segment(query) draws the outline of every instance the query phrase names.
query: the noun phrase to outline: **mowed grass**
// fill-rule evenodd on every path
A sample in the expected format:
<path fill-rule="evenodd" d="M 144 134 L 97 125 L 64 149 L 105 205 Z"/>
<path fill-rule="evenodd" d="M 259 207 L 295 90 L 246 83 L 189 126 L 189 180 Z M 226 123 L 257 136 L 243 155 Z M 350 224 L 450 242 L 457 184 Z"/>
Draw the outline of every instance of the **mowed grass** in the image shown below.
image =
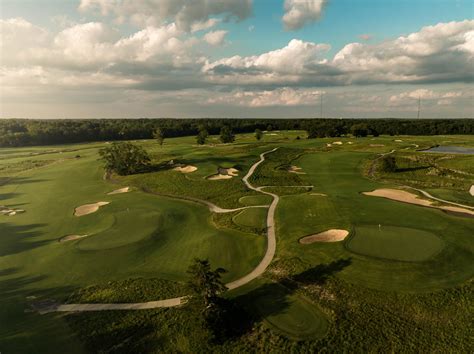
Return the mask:
<path fill-rule="evenodd" d="M 315 186 L 312 192 L 325 193 L 327 197 L 315 196 L 310 193 L 282 197 L 276 214 L 278 243 L 277 257 L 286 258 L 296 257 L 307 263 L 314 265 L 331 262 L 351 257 L 351 264 L 340 271 L 335 275 L 349 282 L 377 289 L 401 291 L 425 291 L 454 286 L 471 278 L 474 273 L 472 262 L 474 247 L 472 240 L 474 229 L 474 219 L 452 216 L 439 211 L 389 200 L 364 196 L 361 192 L 392 186 L 381 184 L 362 177 L 360 168 L 369 155 L 363 152 L 332 151 L 307 154 L 295 162 L 307 173 L 306 178 Z M 303 236 L 334 228 L 350 230 L 354 227 L 380 224 L 408 228 L 420 233 L 427 232 L 435 235 L 446 244 L 442 251 L 425 261 L 408 263 L 379 258 L 362 256 L 346 249 L 343 243 L 300 245 L 297 240 Z"/>
<path fill-rule="evenodd" d="M 233 217 L 233 220 L 236 224 L 249 227 L 261 229 L 266 227 L 266 219 L 268 211 L 268 208 L 248 208 L 250 209 L 245 209 L 238 213 L 237 215 Z"/>
<path fill-rule="evenodd" d="M 353 252 L 372 257 L 403 261 L 423 261 L 437 254 L 443 247 L 443 243 L 440 238 L 429 232 L 415 229 L 391 226 L 361 225 L 354 228 L 353 233 L 346 243 L 348 249 Z"/>
<path fill-rule="evenodd" d="M 414 151 L 414 145 L 427 146 L 449 139 L 464 145 L 470 137 L 402 137 L 404 143 L 394 143 L 394 137 L 355 139 L 343 138 L 307 140 L 294 140 L 299 132 L 278 132 L 257 143 L 252 134 L 237 135 L 236 144 L 220 145 L 216 137 L 211 137 L 212 146 L 196 147 L 194 137 L 166 139 L 162 148 L 153 141 L 137 142 L 153 154 L 155 161 L 163 163 L 172 160 L 197 166 L 199 171 L 185 175 L 165 169 L 149 175 L 134 176 L 137 188 L 129 193 L 109 196 L 105 193 L 130 184 L 125 178 L 115 185 L 105 180 L 96 151 L 105 144 L 5 149 L 0 150 L 0 165 L 9 164 L 0 175 L 0 204 L 25 209 L 27 213 L 11 217 L 0 217 L 0 350 L 7 352 L 50 352 L 63 347 L 74 353 L 85 351 L 75 334 L 92 337 L 103 351 L 123 340 L 121 333 L 135 333 L 148 344 L 149 331 L 156 333 L 146 348 L 158 348 L 165 334 L 171 349 L 191 334 L 178 320 L 170 330 L 164 328 L 179 316 L 179 309 L 141 312 L 81 314 L 88 324 L 84 329 L 72 331 L 62 315 L 27 313 L 32 295 L 38 299 L 53 298 L 62 301 L 75 291 L 92 285 L 90 296 L 98 301 L 111 298 L 110 289 L 128 283 L 130 278 L 184 280 L 186 267 L 194 256 L 209 257 L 213 266 L 227 268 L 226 281 L 247 273 L 260 261 L 265 249 L 265 238 L 249 232 L 240 232 L 232 226 L 232 214 L 223 223 L 213 223 L 208 209 L 200 204 L 143 193 L 140 188 L 151 182 L 158 193 L 204 198 L 227 208 L 271 201 L 242 187 L 241 178 L 260 153 L 278 146 L 294 148 L 305 155 L 290 163 L 303 168 L 307 175 L 293 175 L 277 168 L 286 161 L 273 161 L 272 173 L 260 176 L 260 182 L 283 185 L 296 177 L 315 186 L 311 192 L 299 189 L 281 198 L 277 211 L 277 256 L 265 277 L 294 277 L 307 282 L 294 289 L 285 282 L 274 284 L 264 279 L 227 294 L 235 297 L 270 329 L 254 332 L 245 338 L 247 351 L 255 350 L 260 342 L 262 350 L 313 351 L 323 348 L 352 350 L 354 342 L 361 348 L 386 348 L 386 339 L 394 349 L 416 348 L 421 337 L 425 346 L 432 342 L 441 327 L 450 329 L 440 335 L 446 345 L 459 333 L 459 348 L 466 348 L 466 335 L 453 327 L 461 323 L 450 314 L 467 312 L 469 288 L 452 288 L 472 278 L 474 220 L 445 214 L 439 211 L 361 195 L 362 191 L 388 186 L 361 177 L 361 165 L 367 160 L 396 146 Z M 442 240 L 444 248 L 429 259 L 411 262 L 361 255 L 347 249 L 343 243 L 299 245 L 298 238 L 331 228 L 353 229 L 366 225 L 378 225 L 382 219 L 384 224 L 429 233 Z M 220 166 L 236 166 L 240 171 L 238 179 L 208 182 L 205 178 Z M 95 213 L 78 218 L 73 216 L 74 207 L 98 201 L 112 202 Z M 72 233 L 92 235 L 77 241 L 59 243 L 57 239 Z M 121 293 L 120 301 L 133 302 L 133 293 Z M 326 148 L 325 143 L 342 140 L 344 145 Z M 138 327 L 127 327 L 123 316 L 138 323 Z M 240 339 L 225 347 L 236 352 Z M 398 338 L 411 338 L 406 347 Z M 283 337 L 304 341 L 297 344 Z M 245 219 L 260 220 L 245 213 Z M 310 195 L 323 192 L 327 197 Z M 380 148 L 369 144 L 384 144 Z"/>
<path fill-rule="evenodd" d="M 61 302 L 78 288 L 136 277 L 157 278 L 182 281 L 187 278 L 186 269 L 194 257 L 209 258 L 211 263 L 227 269 L 224 280 L 229 281 L 249 273 L 259 262 L 264 253 L 265 239 L 260 236 L 231 229 L 219 229 L 214 226 L 208 208 L 196 203 L 147 194 L 137 190 L 128 193 L 112 195 L 106 193 L 125 185 L 115 185 L 103 180 L 103 171 L 97 152 L 100 145 L 85 144 L 71 147 L 73 151 L 40 155 L 56 161 L 47 165 L 9 174 L 7 183 L 0 187 L 0 205 L 25 209 L 25 213 L 12 217 L 0 216 L 0 347 L 7 352 L 50 352 L 51 348 L 72 345 L 80 353 L 81 347 L 58 314 L 40 316 L 36 313 L 25 313 L 31 301 L 51 298 Z M 111 202 L 95 213 L 79 217 L 73 215 L 75 207 L 99 201 Z M 70 234 L 91 235 L 83 239 L 61 243 L 59 239 Z M 25 156 L 16 156 L 13 160 L 30 159 L 29 153 Z M 5 158 L 5 163 L 13 163 Z"/>

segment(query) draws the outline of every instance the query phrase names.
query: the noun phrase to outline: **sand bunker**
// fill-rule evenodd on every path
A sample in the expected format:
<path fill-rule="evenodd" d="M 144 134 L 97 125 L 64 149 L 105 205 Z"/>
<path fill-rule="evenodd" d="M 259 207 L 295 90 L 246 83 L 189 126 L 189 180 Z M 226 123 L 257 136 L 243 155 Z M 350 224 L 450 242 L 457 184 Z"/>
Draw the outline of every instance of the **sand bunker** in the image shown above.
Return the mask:
<path fill-rule="evenodd" d="M 302 244 L 310 244 L 316 242 L 336 242 L 344 240 L 349 234 L 350 233 L 346 230 L 340 229 L 331 229 L 320 233 L 304 237 L 298 241 Z"/>
<path fill-rule="evenodd" d="M 306 173 L 301 171 L 302 169 L 301 167 L 295 166 L 293 165 L 289 167 L 288 172 L 292 173 L 301 174 L 306 174 Z"/>
<path fill-rule="evenodd" d="M 229 175 L 217 174 L 215 175 L 213 175 L 206 178 L 209 180 L 223 180 L 230 179 L 233 177 Z"/>
<path fill-rule="evenodd" d="M 343 142 L 341 141 L 337 141 L 332 143 L 334 145 L 343 145 Z"/>
<path fill-rule="evenodd" d="M 403 142 L 403 140 L 397 139 L 393 141 L 397 142 Z"/>
<path fill-rule="evenodd" d="M 354 143 L 350 142 L 348 142 L 346 143 L 352 145 Z"/>
<path fill-rule="evenodd" d="M 181 166 L 174 167 L 173 170 L 176 171 L 183 173 L 191 173 L 197 170 L 197 168 L 196 166 L 188 165 L 179 165 Z"/>
<path fill-rule="evenodd" d="M 83 238 L 88 236 L 90 235 L 67 235 L 69 236 L 65 236 L 60 239 L 59 240 L 60 243 L 71 241 Z"/>
<path fill-rule="evenodd" d="M 121 188 L 108 193 L 107 194 L 107 195 L 111 195 L 125 193 L 129 192 L 129 187 L 123 187 L 125 188 Z"/>
<path fill-rule="evenodd" d="M 474 185 L 472 185 L 469 191 L 470 195 L 473 196 L 474 196 Z"/>
<path fill-rule="evenodd" d="M 219 168 L 218 170 L 219 174 L 233 176 L 233 177 L 238 176 L 238 172 L 240 171 L 234 168 Z"/>
<path fill-rule="evenodd" d="M 328 147 L 332 147 L 332 144 L 328 143 L 325 145 Z"/>
<path fill-rule="evenodd" d="M 96 203 L 83 205 L 76 208 L 75 209 L 74 215 L 77 216 L 81 216 L 90 214 L 95 212 L 102 206 L 109 204 L 109 202 L 98 202 Z"/>
<path fill-rule="evenodd" d="M 383 147 L 386 145 L 382 144 L 370 144 L 370 147 Z"/>
<path fill-rule="evenodd" d="M 312 193 L 309 195 L 316 196 L 321 196 L 326 197 L 327 195 L 323 193 Z"/>
<path fill-rule="evenodd" d="M 474 216 L 474 211 L 467 209 L 455 206 L 433 205 L 434 202 L 429 200 L 424 199 L 420 199 L 417 195 L 406 191 L 395 189 L 378 189 L 371 192 L 363 192 L 364 195 L 372 196 L 381 197 L 401 202 L 438 209 L 458 213 L 468 214 Z"/>
<path fill-rule="evenodd" d="M 238 176 L 238 172 L 240 171 L 234 168 L 218 168 L 218 173 L 207 177 L 208 180 L 223 180 L 230 179 L 234 177 Z"/>
<path fill-rule="evenodd" d="M 11 208 L 4 206 L 0 206 L 0 214 L 7 216 L 14 216 L 25 212 L 25 210 L 21 209 L 17 209 Z"/>

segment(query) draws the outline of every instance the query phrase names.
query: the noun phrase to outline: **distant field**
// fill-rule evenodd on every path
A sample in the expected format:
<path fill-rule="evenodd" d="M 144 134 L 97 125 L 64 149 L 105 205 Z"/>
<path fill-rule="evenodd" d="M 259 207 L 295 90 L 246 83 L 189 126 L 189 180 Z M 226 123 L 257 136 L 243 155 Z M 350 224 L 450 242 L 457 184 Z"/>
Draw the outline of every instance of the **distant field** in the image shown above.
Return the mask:
<path fill-rule="evenodd" d="M 470 352 L 468 308 L 472 305 L 474 219 L 447 214 L 442 211 L 363 195 L 365 191 L 409 185 L 424 189 L 439 198 L 474 206 L 467 187 L 473 183 L 471 157 L 436 154 L 435 159 L 416 150 L 449 141 L 449 145 L 474 146 L 474 136 L 391 137 L 295 139 L 306 135 L 301 131 L 275 131 L 265 133 L 262 141 L 257 142 L 252 134 L 237 135 L 235 144 L 224 145 L 213 135 L 207 145 L 198 148 L 193 137 L 166 139 L 162 148 L 153 140 L 135 141 L 148 151 L 160 169 L 152 173 L 105 179 L 98 151 L 105 143 L 0 149 L 0 206 L 26 211 L 13 216 L 0 215 L 0 351 L 47 353 L 53 348 L 70 348 L 70 352 L 105 352 L 112 343 L 122 343 L 124 352 L 138 352 L 151 345 L 168 352 L 179 349 L 186 352 L 201 340 L 197 325 L 178 308 L 138 312 L 85 313 L 66 316 L 25 312 L 33 301 L 44 300 L 91 302 L 142 301 L 180 294 L 188 265 L 194 257 L 209 258 L 213 266 L 226 268 L 225 281 L 234 280 L 250 272 L 265 255 L 267 208 L 252 208 L 221 214 L 212 213 L 199 199 L 229 209 L 269 204 L 272 199 L 247 188 L 241 180 L 261 153 L 278 147 L 249 179 L 256 186 L 272 186 L 265 189 L 281 196 L 275 214 L 277 246 L 275 258 L 263 277 L 227 294 L 256 318 L 249 332 L 228 343 L 202 348 L 203 351 L 271 351 L 279 348 L 287 351 L 350 351 L 354 348 L 400 351 L 443 351 Z M 300 244 L 299 238 L 330 229 L 347 229 L 351 235 L 341 242 Z M 400 162 L 401 170 L 387 175 L 377 170 L 377 157 L 393 150 Z M 93 213 L 78 217 L 73 215 L 76 207 L 97 202 L 109 202 Z M 219 168 L 238 169 L 238 176 L 221 180 L 208 180 Z M 171 163 L 195 166 L 195 172 L 183 173 L 172 169 Z M 108 195 L 111 191 L 128 186 L 128 193 Z M 81 236 L 74 240 L 59 242 L 64 236 Z M 133 333 L 131 340 L 123 342 L 123 333 Z"/>

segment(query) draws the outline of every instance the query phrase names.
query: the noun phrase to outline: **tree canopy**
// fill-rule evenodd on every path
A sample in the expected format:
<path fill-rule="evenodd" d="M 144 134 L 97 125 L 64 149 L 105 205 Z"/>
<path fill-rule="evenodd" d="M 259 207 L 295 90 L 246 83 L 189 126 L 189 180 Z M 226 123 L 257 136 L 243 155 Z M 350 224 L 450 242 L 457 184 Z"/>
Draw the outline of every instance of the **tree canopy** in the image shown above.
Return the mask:
<path fill-rule="evenodd" d="M 224 125 L 221 129 L 220 134 L 220 139 L 222 143 L 231 143 L 235 141 L 235 136 L 232 131 L 232 130 L 228 125 Z"/>
<path fill-rule="evenodd" d="M 149 168 L 150 164 L 150 158 L 147 152 L 141 147 L 128 142 L 114 142 L 109 146 L 100 150 L 99 153 L 102 159 L 105 163 L 105 169 L 116 173 L 120 175 L 128 175 L 136 173 L 143 172 Z"/>

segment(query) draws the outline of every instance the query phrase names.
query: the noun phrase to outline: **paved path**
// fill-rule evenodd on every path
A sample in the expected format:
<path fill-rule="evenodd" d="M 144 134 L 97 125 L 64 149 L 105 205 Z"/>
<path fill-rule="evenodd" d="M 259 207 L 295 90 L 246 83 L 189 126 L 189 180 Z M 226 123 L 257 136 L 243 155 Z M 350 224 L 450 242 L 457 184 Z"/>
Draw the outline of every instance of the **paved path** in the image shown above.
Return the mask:
<path fill-rule="evenodd" d="M 264 194 L 272 196 L 273 200 L 268 210 L 267 219 L 267 250 L 261 262 L 248 274 L 241 278 L 226 284 L 227 289 L 235 289 L 248 283 L 263 274 L 271 262 L 275 254 L 276 248 L 276 240 L 274 214 L 280 198 L 275 194 L 261 190 L 262 187 L 255 187 L 250 184 L 248 180 L 255 171 L 258 166 L 265 161 L 265 155 L 275 151 L 279 148 L 275 149 L 262 153 L 259 161 L 252 165 L 248 172 L 242 179 L 244 183 L 248 188 Z M 178 297 L 169 299 L 139 303 L 112 303 L 90 304 L 53 304 L 37 311 L 41 314 L 53 312 L 78 312 L 93 311 L 116 310 L 137 310 L 159 308 L 173 307 L 178 306 L 186 302 L 186 297 Z M 222 209 L 209 202 L 192 198 L 188 199 L 207 204 L 211 211 L 224 213 L 244 209 L 248 207 L 233 209 Z M 269 207 L 267 206 L 255 206 L 258 207 Z"/>
<path fill-rule="evenodd" d="M 421 193 L 425 196 L 429 198 L 440 202 L 449 204 L 465 208 L 474 210 L 474 207 L 449 201 L 442 199 L 436 197 L 423 190 L 412 187 L 406 186 L 403 187 L 407 188 L 412 189 L 417 191 Z"/>

